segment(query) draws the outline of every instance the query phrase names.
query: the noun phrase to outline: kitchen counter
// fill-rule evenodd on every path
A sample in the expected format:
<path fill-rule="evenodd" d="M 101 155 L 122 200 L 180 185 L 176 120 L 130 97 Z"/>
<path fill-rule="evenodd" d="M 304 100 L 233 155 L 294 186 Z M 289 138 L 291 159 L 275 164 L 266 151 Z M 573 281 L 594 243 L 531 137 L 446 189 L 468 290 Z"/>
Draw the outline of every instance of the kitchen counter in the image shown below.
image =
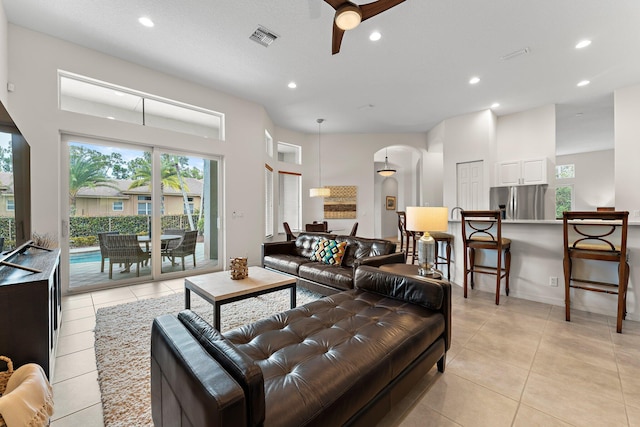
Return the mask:
<path fill-rule="evenodd" d="M 501 221 L 503 225 L 514 224 L 521 224 L 544 225 L 555 224 L 562 225 L 563 221 L 559 219 L 547 220 L 508 220 L 506 219 Z M 638 219 L 633 221 L 629 220 L 628 225 L 631 226 L 640 226 L 640 219 Z M 449 223 L 459 223 L 462 221 L 459 219 L 449 219 Z"/>
<path fill-rule="evenodd" d="M 512 240 L 511 249 L 512 258 L 510 280 L 510 296 L 559 306 L 559 310 L 564 311 L 564 282 L 563 259 L 564 258 L 562 220 L 503 220 L 503 237 Z M 572 290 L 572 308 L 608 315 L 615 319 L 617 307 L 617 296 L 603 293 Z M 640 221 L 629 222 L 628 245 L 630 270 L 629 295 L 636 295 L 636 283 L 640 277 L 640 256 L 636 256 L 640 251 Z M 454 236 L 451 264 L 452 283 L 463 286 L 463 248 L 460 219 L 449 220 L 448 232 Z M 595 269 L 608 280 L 617 281 L 617 270 L 614 264 L 592 261 L 598 264 Z M 495 293 L 495 278 L 488 275 L 476 275 L 476 287 L 491 293 Z M 628 298 L 627 319 L 640 321 L 640 298 L 632 297 Z M 495 255 L 488 252 L 478 255 L 478 264 L 495 265 Z M 509 297 L 501 298 L 501 304 L 507 303 Z M 504 295 L 504 282 L 501 287 L 501 294 Z"/>

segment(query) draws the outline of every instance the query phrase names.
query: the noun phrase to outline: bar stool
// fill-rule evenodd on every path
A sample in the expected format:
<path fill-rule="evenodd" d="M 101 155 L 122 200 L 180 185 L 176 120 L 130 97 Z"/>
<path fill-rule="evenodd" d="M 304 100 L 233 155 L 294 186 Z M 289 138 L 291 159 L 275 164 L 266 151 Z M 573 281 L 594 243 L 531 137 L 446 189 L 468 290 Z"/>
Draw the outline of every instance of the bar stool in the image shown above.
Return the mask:
<path fill-rule="evenodd" d="M 406 211 L 397 211 L 398 219 L 398 228 L 400 232 L 400 249 L 404 249 L 404 239 L 407 238 L 406 244 L 406 248 L 405 252 L 409 257 L 409 240 L 411 236 L 411 232 L 406 230 Z"/>
<path fill-rule="evenodd" d="M 433 237 L 436 242 L 435 249 L 436 269 L 438 265 L 447 265 L 447 278 L 451 280 L 450 271 L 451 251 L 452 253 L 451 244 L 455 237 L 451 234 L 443 232 L 431 232 L 430 230 L 429 234 Z M 444 256 L 439 253 L 439 247 L 442 243 L 445 249 Z"/>
<path fill-rule="evenodd" d="M 563 261 L 565 285 L 565 299 L 566 321 L 570 321 L 570 289 L 573 288 L 618 295 L 616 331 L 621 334 L 623 321 L 626 316 L 626 298 L 629 276 L 627 241 L 628 218 L 629 212 L 625 211 L 591 211 L 587 212 L 572 211 L 563 213 L 564 257 Z M 580 277 L 576 277 L 573 267 L 575 259 L 611 262 L 618 263 L 618 281 L 614 283 L 586 276 L 584 272 L 578 272 Z"/>
<path fill-rule="evenodd" d="M 501 281 L 504 277 L 506 295 L 509 296 L 509 279 L 511 259 L 510 245 L 512 240 L 502 237 L 501 226 L 501 215 L 499 210 L 491 211 L 475 211 L 461 210 L 462 238 L 464 246 L 464 297 L 467 298 L 468 288 L 468 275 L 471 274 L 471 288 L 474 289 L 474 277 L 475 273 L 487 274 L 496 276 L 496 295 L 495 304 L 499 305 Z M 475 264 L 476 249 L 493 250 L 497 253 L 495 266 L 479 265 Z M 504 266 L 501 264 L 504 253 Z"/>

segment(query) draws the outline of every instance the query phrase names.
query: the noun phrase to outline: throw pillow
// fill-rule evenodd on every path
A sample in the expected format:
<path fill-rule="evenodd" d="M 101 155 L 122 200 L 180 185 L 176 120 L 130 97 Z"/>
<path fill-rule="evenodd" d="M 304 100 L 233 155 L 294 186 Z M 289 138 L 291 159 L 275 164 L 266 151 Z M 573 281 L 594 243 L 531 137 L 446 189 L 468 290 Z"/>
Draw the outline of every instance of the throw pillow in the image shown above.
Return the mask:
<path fill-rule="evenodd" d="M 314 253 L 311 259 L 315 261 L 319 261 L 329 265 L 340 265 L 344 256 L 347 242 L 338 242 L 334 240 L 322 239 L 317 244 L 314 249 Z"/>

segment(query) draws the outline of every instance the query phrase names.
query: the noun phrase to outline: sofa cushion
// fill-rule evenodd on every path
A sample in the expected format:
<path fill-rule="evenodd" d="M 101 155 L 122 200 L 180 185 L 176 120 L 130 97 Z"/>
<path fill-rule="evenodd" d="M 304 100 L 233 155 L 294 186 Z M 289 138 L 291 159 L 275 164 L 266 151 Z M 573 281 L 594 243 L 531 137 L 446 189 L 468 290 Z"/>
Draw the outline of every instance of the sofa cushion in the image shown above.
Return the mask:
<path fill-rule="evenodd" d="M 311 263 L 310 259 L 296 255 L 284 254 L 275 254 L 271 255 L 265 255 L 263 258 L 263 267 L 294 275 L 298 275 L 298 271 L 300 266 L 306 263 Z"/>
<path fill-rule="evenodd" d="M 353 289 L 353 268 L 326 264 L 318 262 L 311 262 L 301 265 L 298 271 L 298 277 L 326 285 L 341 290 L 346 290 Z"/>
<path fill-rule="evenodd" d="M 298 426 L 313 423 L 315 417 L 336 417 L 365 406 L 379 392 L 426 349 L 442 335 L 445 325 L 444 316 L 423 307 L 373 293 L 357 290 L 352 290 L 322 299 L 223 334 L 227 339 L 259 365 L 263 372 L 266 400 L 266 420 L 277 420 L 278 426 Z M 331 425 L 344 424 L 345 419 L 332 419 Z"/>
<path fill-rule="evenodd" d="M 396 247 L 395 243 L 381 239 L 371 239 L 359 237 L 345 236 L 338 236 L 334 239 L 338 241 L 343 241 L 347 243 L 347 249 L 342 264 L 344 266 L 353 267 L 356 260 L 367 257 L 376 256 L 394 253 Z"/>
<path fill-rule="evenodd" d="M 299 256 L 309 259 L 313 255 L 316 244 L 322 239 L 328 239 L 330 240 L 335 239 L 335 235 L 326 233 L 300 233 L 295 241 L 295 253 Z"/>
<path fill-rule="evenodd" d="M 345 254 L 346 242 L 338 242 L 334 240 L 322 239 L 315 245 L 314 252 L 310 259 L 312 261 L 318 261 L 330 265 L 340 265 Z"/>
<path fill-rule="evenodd" d="M 354 277 L 354 288 L 372 292 L 421 305 L 429 309 L 440 310 L 444 302 L 444 298 L 445 292 L 438 280 L 425 277 L 414 276 L 410 277 L 389 272 L 384 272 L 377 268 L 369 266 L 363 266 L 356 269 Z"/>

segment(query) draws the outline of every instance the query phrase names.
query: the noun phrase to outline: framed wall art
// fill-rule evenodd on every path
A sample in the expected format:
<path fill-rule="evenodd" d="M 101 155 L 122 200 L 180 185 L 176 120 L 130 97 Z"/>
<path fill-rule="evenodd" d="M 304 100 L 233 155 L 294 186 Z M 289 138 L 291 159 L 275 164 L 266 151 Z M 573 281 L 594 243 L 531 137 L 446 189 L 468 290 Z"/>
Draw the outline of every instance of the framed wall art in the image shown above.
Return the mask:
<path fill-rule="evenodd" d="M 386 196 L 386 209 L 389 210 L 396 210 L 396 197 L 394 196 Z"/>
<path fill-rule="evenodd" d="M 357 216 L 357 186 L 327 186 L 330 190 L 330 196 L 324 198 L 324 219 L 355 219 Z"/>

